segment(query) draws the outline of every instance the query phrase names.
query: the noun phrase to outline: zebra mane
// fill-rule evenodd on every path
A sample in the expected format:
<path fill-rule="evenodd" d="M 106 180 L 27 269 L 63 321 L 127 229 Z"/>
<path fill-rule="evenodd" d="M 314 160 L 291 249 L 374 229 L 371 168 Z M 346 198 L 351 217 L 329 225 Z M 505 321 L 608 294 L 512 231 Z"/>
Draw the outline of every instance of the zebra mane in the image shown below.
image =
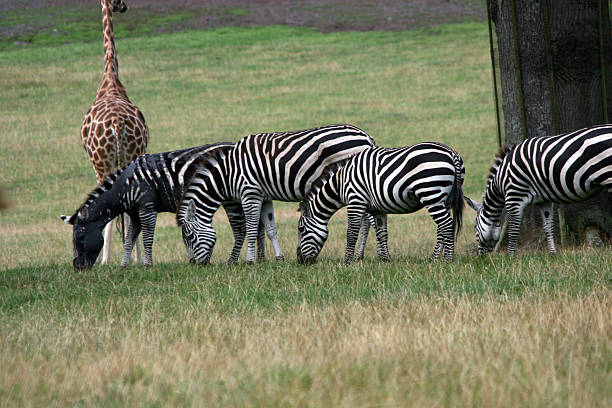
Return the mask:
<path fill-rule="evenodd" d="M 511 149 L 511 148 L 504 144 L 495 155 L 495 158 L 493 163 L 489 170 L 487 181 L 487 187 L 491 182 L 494 177 L 495 177 L 500 166 L 506 156 Z"/>
<path fill-rule="evenodd" d="M 310 187 L 310 189 L 307 193 L 304 199 L 306 201 L 310 201 L 318 192 L 329 179 L 349 161 L 353 157 L 349 157 L 344 159 L 336 161 L 325 167 L 321 174 L 318 178 L 314 180 Z"/>
<path fill-rule="evenodd" d="M 82 208 L 88 206 L 100 196 L 107 191 L 110 190 L 121 174 L 124 171 L 125 167 L 118 170 L 106 177 L 101 184 L 100 184 L 89 193 L 86 198 L 70 218 L 73 219 L 79 212 Z"/>
<path fill-rule="evenodd" d="M 222 147 L 212 150 L 200 155 L 197 161 L 198 165 L 198 170 L 197 168 L 196 173 L 203 173 L 207 172 L 210 167 L 223 160 L 234 147 L 234 145 L 227 145 L 226 148 Z M 187 182 L 186 185 L 187 188 Z"/>

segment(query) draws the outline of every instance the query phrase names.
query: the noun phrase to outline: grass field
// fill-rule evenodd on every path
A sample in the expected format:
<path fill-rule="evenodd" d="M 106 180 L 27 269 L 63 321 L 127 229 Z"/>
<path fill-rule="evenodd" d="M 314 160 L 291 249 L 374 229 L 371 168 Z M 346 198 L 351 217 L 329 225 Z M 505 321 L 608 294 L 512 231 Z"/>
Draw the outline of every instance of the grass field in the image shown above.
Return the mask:
<path fill-rule="evenodd" d="M 8 47 L 0 53 L 0 181 L 13 207 L 0 215 L 0 405 L 28 406 L 460 406 L 609 406 L 612 402 L 612 257 L 608 250 L 566 249 L 556 258 L 534 252 L 509 259 L 501 254 L 479 259 L 474 255 L 473 214 L 465 212 L 465 229 L 458 239 L 456 262 L 432 263 L 425 261 L 435 244 L 435 227 L 425 212 L 389 218 L 392 264 L 378 264 L 372 239 L 364 263 L 342 265 L 346 223 L 343 211 L 333 217 L 329 239 L 316 266 L 302 267 L 295 262 L 297 204 L 275 203 L 281 244 L 289 261 L 228 268 L 224 264 L 233 242 L 224 214 L 215 218 L 218 240 L 210 267 L 195 267 L 186 263 L 186 254 L 172 215 L 161 215 L 156 233 L 153 268 L 118 268 L 121 251 L 115 234 L 112 265 L 78 273 L 71 268 L 71 231 L 57 216 L 72 213 L 96 181 L 79 139 L 81 120 L 93 99 L 102 73 L 102 48 L 100 42 L 79 42 L 26 49 Z M 433 139 L 453 146 L 464 158 L 468 175 L 463 189 L 469 196 L 480 197 L 496 147 L 486 23 L 464 23 L 397 32 L 350 32 L 323 34 L 307 29 L 281 27 L 227 28 L 136 37 L 117 41 L 120 75 L 132 101 L 143 110 L 151 132 L 149 153 L 219 141 L 234 141 L 247 133 L 295 129 L 340 122 L 352 123 L 368 131 L 380 145 L 399 146 Z"/>

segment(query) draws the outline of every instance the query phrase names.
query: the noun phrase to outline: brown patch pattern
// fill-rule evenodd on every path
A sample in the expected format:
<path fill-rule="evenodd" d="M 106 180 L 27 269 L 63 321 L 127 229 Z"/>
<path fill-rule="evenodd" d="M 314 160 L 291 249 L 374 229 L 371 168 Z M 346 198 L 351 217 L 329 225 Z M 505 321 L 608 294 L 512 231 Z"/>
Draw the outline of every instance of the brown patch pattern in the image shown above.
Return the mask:
<path fill-rule="evenodd" d="M 149 133 L 143 115 L 137 107 L 130 102 L 124 87 L 118 78 L 118 64 L 115 47 L 112 20 L 113 11 L 125 10 L 125 5 L 122 0 L 101 0 L 103 20 L 103 26 L 105 57 L 105 66 L 104 75 L 93 104 L 86 114 L 83 121 L 81 133 L 82 143 L 95 170 L 98 183 L 102 182 L 114 170 L 123 167 L 140 155 L 144 154 L 148 143 Z"/>

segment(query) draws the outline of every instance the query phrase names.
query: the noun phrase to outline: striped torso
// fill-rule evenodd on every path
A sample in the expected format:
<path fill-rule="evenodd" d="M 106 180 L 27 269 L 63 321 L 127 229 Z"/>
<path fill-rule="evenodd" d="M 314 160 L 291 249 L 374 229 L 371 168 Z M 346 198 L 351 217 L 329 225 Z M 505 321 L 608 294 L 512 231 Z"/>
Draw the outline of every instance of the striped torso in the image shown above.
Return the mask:
<path fill-rule="evenodd" d="M 228 169 L 233 195 L 237 197 L 241 193 L 234 187 L 245 186 L 256 186 L 269 199 L 288 201 L 298 201 L 304 198 L 314 180 L 318 179 L 323 169 L 330 164 L 347 158 L 365 149 L 375 146 L 374 140 L 366 133 L 360 129 L 350 125 L 335 125 L 291 132 L 256 134 L 247 136 L 240 140 L 228 158 Z"/>

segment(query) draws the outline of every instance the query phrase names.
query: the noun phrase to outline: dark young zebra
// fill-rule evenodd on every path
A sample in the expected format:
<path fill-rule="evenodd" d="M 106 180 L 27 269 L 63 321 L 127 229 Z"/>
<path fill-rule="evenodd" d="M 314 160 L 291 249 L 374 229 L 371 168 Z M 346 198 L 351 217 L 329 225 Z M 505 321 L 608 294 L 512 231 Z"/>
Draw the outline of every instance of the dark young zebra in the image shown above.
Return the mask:
<path fill-rule="evenodd" d="M 247 224 L 247 262 L 253 262 L 255 241 L 260 211 L 272 202 L 268 200 L 299 201 L 305 197 L 311 185 L 328 165 L 347 158 L 363 150 L 375 146 L 375 142 L 367 133 L 351 125 L 333 125 L 310 129 L 279 133 L 254 134 L 242 138 L 228 156 L 215 161 L 211 160 L 205 168 L 196 172 L 185 192 L 177 212 L 177 224 L 182 227 L 185 244 L 197 262 L 208 262 L 215 242 L 215 233 L 211 223 L 213 214 L 223 201 L 241 201 Z M 363 229 L 369 228 L 368 222 L 364 218 Z"/>
<path fill-rule="evenodd" d="M 92 267 L 103 245 L 102 230 L 107 223 L 119 214 L 127 213 L 132 221 L 128 229 L 121 266 L 128 266 L 134 244 L 142 228 L 145 253 L 144 265 L 152 265 L 152 249 L 157 212 L 176 212 L 179 201 L 183 193 L 185 181 L 191 177 L 196 169 L 207 156 L 216 152 L 229 152 L 233 147 L 234 143 L 218 143 L 174 151 L 140 156 L 124 168 L 112 174 L 100 185 L 90 193 L 85 201 L 71 217 L 60 216 L 67 223 L 73 225 L 74 266 L 79 269 Z M 234 234 L 235 243 L 228 262 L 231 264 L 236 262 L 246 234 L 246 225 L 241 206 L 237 203 L 228 203 L 224 206 Z M 263 257 L 263 236 L 259 235 L 259 257 Z"/>
<path fill-rule="evenodd" d="M 465 169 L 461 157 L 451 148 L 441 144 L 428 142 L 400 148 L 374 148 L 366 150 L 353 157 L 339 170 L 324 177 L 321 188 L 315 189 L 300 205 L 301 216 L 298 226 L 298 262 L 310 263 L 315 261 L 328 236 L 328 221 L 335 212 L 342 207 L 347 206 L 348 224 L 345 262 L 352 262 L 360 220 L 365 212 L 371 212 L 376 219 L 375 228 L 378 240 L 384 241 L 383 246 L 387 248 L 386 214 L 410 213 L 425 207 L 437 225 L 437 239 L 432 258 L 437 259 L 443 250 L 446 259 L 452 260 L 454 249 L 454 234 L 458 233 L 461 225 L 463 205 L 462 183 L 465 177 Z M 449 215 L 452 209 L 454 219 Z"/>
<path fill-rule="evenodd" d="M 476 232 L 479 253 L 483 254 L 492 250 L 500 238 L 504 218 L 502 215 L 504 208 L 508 219 L 508 254 L 513 255 L 517 247 L 522 215 L 527 204 L 535 204 L 541 213 L 549 251 L 554 254 L 556 250 L 553 234 L 553 218 L 552 203 L 569 203 L 582 201 L 595 195 L 605 188 L 612 192 L 612 125 L 600 125 L 557 136 L 531 138 L 499 153 L 490 171 L 482 205 L 466 197 L 468 204 L 477 211 Z"/>

